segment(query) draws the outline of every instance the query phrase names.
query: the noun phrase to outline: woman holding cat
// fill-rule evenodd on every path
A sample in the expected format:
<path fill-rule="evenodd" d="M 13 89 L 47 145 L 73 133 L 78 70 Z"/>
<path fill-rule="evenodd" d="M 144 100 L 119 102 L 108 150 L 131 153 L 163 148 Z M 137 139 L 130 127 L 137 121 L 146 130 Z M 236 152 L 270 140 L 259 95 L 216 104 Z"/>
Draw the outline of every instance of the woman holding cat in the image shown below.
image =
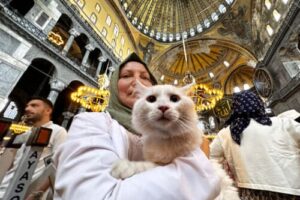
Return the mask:
<path fill-rule="evenodd" d="M 111 79 L 110 86 L 111 96 L 107 112 L 97 113 L 82 113 L 76 116 L 69 131 L 69 136 L 66 142 L 58 151 L 54 159 L 58 164 L 57 168 L 55 190 L 55 199 L 66 199 L 70 200 L 75 199 L 120 199 L 129 200 L 133 199 L 154 200 L 164 199 L 169 200 L 192 200 L 197 199 L 208 200 L 213 199 L 218 195 L 220 188 L 219 183 L 219 179 L 213 171 L 211 166 L 205 155 L 200 149 L 196 149 L 192 154 L 182 157 L 177 158 L 170 164 L 158 167 L 122 180 L 113 178 L 110 173 L 113 164 L 120 159 L 138 160 L 142 160 L 141 153 L 139 136 L 135 133 L 131 126 L 131 110 L 136 100 L 136 96 L 135 85 L 137 80 L 147 87 L 157 83 L 147 67 L 147 66 L 137 55 L 133 53 L 117 68 Z"/>
<path fill-rule="evenodd" d="M 300 124 L 292 119 L 275 117 L 270 118 L 266 115 L 263 102 L 257 95 L 250 91 L 244 91 L 233 96 L 233 112 L 230 118 L 227 122 L 230 126 L 220 131 L 211 144 L 210 155 L 211 159 L 215 159 L 221 162 L 225 159 L 228 162 L 230 170 L 233 174 L 235 180 L 240 193 L 241 199 L 254 200 L 288 200 L 299 199 L 300 193 L 300 146 Z"/>

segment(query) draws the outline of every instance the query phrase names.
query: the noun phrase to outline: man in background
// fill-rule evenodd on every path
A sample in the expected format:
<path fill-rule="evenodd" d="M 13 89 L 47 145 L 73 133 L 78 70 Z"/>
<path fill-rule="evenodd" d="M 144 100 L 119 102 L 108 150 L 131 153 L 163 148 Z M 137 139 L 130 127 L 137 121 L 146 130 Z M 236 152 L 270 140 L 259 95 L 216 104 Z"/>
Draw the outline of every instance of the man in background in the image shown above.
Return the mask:
<path fill-rule="evenodd" d="M 52 129 L 52 132 L 48 146 L 44 148 L 36 168 L 33 175 L 32 180 L 33 181 L 38 178 L 42 175 L 46 168 L 44 163 L 44 159 L 52 156 L 60 144 L 63 143 L 67 135 L 67 131 L 62 127 L 53 123 L 51 120 L 51 116 L 53 111 L 53 106 L 52 102 L 45 98 L 39 97 L 32 97 L 28 102 L 25 108 L 25 123 L 34 127 L 43 127 Z M 5 191 L 9 185 L 14 175 L 18 165 L 20 163 L 21 159 L 24 154 L 25 150 L 25 143 L 30 135 L 31 131 L 28 131 L 21 135 L 16 138 L 17 143 L 24 143 L 17 152 L 12 166 L 6 173 L 0 186 L 0 199 L 2 199 L 5 193 Z M 28 195 L 27 199 L 40 199 L 43 195 L 45 198 L 44 192 L 49 188 L 50 184 L 49 179 L 45 179 L 48 181 L 44 181 L 36 187 L 32 189 L 30 194 Z"/>

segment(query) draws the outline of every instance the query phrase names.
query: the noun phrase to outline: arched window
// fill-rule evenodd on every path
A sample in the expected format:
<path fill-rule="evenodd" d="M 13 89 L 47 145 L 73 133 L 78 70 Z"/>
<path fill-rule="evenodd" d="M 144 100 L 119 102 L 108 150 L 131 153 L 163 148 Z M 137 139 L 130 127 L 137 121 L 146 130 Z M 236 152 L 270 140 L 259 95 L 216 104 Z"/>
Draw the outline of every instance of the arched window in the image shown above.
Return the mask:
<path fill-rule="evenodd" d="M 18 113 L 18 109 L 15 103 L 16 102 L 11 101 L 5 111 L 3 115 L 5 118 L 14 119 L 15 119 Z"/>
<path fill-rule="evenodd" d="M 28 0 L 24 1 L 26 0 L 21 1 L 17 0 L 12 0 L 11 2 L 10 0 L 9 6 L 23 16 L 25 16 L 28 12 L 34 5 L 34 1 L 32 0 Z"/>

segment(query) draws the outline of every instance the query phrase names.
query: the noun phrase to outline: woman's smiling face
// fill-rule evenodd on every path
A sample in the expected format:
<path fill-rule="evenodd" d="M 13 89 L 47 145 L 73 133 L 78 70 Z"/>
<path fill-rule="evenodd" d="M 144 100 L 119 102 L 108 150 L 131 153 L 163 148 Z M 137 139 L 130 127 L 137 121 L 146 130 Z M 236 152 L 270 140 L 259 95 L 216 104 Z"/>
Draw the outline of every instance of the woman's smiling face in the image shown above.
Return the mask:
<path fill-rule="evenodd" d="M 137 98 L 135 91 L 135 87 L 137 80 L 141 83 L 146 86 L 151 86 L 152 84 L 149 73 L 146 69 L 143 64 L 142 64 L 138 62 L 133 61 L 126 63 L 121 70 L 119 75 L 118 86 L 118 97 L 121 103 L 127 107 L 132 108 Z"/>

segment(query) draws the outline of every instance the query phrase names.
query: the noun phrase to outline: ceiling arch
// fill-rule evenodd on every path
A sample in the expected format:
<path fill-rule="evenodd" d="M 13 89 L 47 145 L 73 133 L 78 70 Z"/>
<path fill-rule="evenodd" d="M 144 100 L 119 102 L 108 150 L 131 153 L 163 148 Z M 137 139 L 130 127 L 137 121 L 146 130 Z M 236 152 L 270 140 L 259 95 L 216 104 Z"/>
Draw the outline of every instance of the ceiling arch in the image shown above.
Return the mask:
<path fill-rule="evenodd" d="M 238 66 L 235 70 L 230 73 L 224 84 L 224 93 L 227 94 L 231 94 L 233 93 L 235 88 L 240 88 L 238 89 L 243 90 L 245 87 L 246 84 L 249 88 L 253 87 L 253 81 L 254 68 L 246 65 L 240 65 L 242 66 Z"/>
<path fill-rule="evenodd" d="M 226 79 L 240 66 L 248 66 L 253 69 L 257 61 L 255 57 L 246 49 L 230 41 L 222 40 L 220 39 L 207 38 L 203 39 L 196 39 L 185 42 L 171 47 L 151 62 L 150 66 L 155 76 L 161 78 L 161 82 L 168 83 L 173 83 L 177 79 L 180 85 L 184 83 L 182 81 L 188 71 L 195 77 L 197 83 L 203 83 L 213 85 L 217 82 L 221 84 L 224 89 Z M 246 83 L 251 82 L 252 78 L 250 74 L 252 75 L 252 71 L 238 71 L 235 72 L 234 81 L 240 75 L 242 76 L 247 75 L 240 80 L 233 83 L 245 82 Z"/>

